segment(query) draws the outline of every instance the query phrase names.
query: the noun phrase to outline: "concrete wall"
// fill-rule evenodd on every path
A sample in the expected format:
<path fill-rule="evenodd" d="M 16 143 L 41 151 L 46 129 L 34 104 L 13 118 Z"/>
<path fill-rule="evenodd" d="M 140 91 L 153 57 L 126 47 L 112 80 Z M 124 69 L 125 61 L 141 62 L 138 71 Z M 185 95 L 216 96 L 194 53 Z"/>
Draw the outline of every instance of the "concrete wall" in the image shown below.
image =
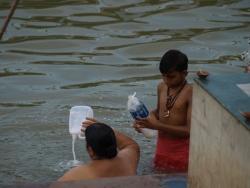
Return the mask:
<path fill-rule="evenodd" d="M 188 188 L 250 188 L 250 130 L 245 127 L 236 119 L 219 103 L 196 83 L 194 83 L 193 100 L 192 123 L 191 127 L 190 146 L 188 181 Z"/>
<path fill-rule="evenodd" d="M 140 187 L 147 188 L 186 188 L 186 175 L 182 174 L 175 174 L 169 175 L 163 174 L 159 174 L 158 175 L 154 175 L 132 176 L 128 176 L 109 178 L 102 178 L 90 180 L 74 181 L 65 182 L 37 183 L 30 183 L 30 184 L 26 182 L 21 183 L 21 182 L 11 185 L 0 185 L 1 188 L 142 188 Z"/>

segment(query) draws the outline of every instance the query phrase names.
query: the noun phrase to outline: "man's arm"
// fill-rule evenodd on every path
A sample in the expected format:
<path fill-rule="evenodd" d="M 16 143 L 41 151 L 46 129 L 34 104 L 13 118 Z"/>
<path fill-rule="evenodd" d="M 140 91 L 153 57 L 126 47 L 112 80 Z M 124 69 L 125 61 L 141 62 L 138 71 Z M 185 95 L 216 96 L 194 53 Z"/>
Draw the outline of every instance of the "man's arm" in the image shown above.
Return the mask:
<path fill-rule="evenodd" d="M 139 145 L 133 140 L 127 136 L 113 129 L 116 137 L 117 145 L 119 152 L 118 154 L 123 157 L 123 156 L 127 159 L 129 159 L 129 164 L 132 164 L 135 169 L 137 168 L 138 160 L 139 162 L 140 152 Z M 91 126 L 93 123 L 97 122 L 95 119 L 91 118 L 87 118 L 82 124 L 83 127 Z"/>
<path fill-rule="evenodd" d="M 122 157 L 127 158 L 129 162 L 136 171 L 137 167 L 139 161 L 140 153 L 140 149 L 138 144 L 133 140 L 129 137 L 125 135 L 118 131 L 114 130 L 117 142 L 117 144 L 119 151 L 119 155 Z"/>

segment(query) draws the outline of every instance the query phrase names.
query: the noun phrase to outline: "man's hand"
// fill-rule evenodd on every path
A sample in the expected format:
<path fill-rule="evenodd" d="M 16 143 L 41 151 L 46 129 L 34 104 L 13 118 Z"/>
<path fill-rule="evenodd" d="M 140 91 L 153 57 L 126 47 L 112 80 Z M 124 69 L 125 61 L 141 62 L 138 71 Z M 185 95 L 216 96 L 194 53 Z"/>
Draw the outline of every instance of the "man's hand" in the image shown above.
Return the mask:
<path fill-rule="evenodd" d="M 81 132 L 84 132 L 87 127 L 92 125 L 93 124 L 99 122 L 93 118 L 88 118 L 88 116 L 84 122 L 82 122 L 82 125 Z"/>

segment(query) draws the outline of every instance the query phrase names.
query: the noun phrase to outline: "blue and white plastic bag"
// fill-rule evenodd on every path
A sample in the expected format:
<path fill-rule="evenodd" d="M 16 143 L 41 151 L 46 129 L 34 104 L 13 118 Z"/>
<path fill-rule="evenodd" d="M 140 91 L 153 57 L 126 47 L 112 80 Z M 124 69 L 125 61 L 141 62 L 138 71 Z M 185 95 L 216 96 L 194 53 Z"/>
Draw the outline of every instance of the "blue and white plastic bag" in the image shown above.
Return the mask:
<path fill-rule="evenodd" d="M 149 112 L 144 103 L 139 100 L 135 95 L 136 95 L 136 91 L 133 95 L 129 95 L 128 97 L 128 101 L 127 106 L 128 110 L 133 118 L 136 120 L 137 119 L 143 118 L 147 118 L 149 114 Z M 146 138 L 151 138 L 155 136 L 156 132 L 155 130 L 150 129 L 146 128 L 142 128 L 141 131 Z"/>

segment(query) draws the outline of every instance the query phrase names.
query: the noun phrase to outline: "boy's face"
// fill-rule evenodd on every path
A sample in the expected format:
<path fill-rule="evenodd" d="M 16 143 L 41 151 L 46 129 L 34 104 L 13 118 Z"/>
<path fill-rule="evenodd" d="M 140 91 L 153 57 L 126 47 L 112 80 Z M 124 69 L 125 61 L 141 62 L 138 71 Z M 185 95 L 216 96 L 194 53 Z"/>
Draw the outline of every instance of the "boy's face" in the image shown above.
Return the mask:
<path fill-rule="evenodd" d="M 162 78 L 164 82 L 168 87 L 173 88 L 180 86 L 185 80 L 186 78 L 187 72 L 186 70 L 184 71 L 172 71 L 165 74 L 162 74 Z"/>

